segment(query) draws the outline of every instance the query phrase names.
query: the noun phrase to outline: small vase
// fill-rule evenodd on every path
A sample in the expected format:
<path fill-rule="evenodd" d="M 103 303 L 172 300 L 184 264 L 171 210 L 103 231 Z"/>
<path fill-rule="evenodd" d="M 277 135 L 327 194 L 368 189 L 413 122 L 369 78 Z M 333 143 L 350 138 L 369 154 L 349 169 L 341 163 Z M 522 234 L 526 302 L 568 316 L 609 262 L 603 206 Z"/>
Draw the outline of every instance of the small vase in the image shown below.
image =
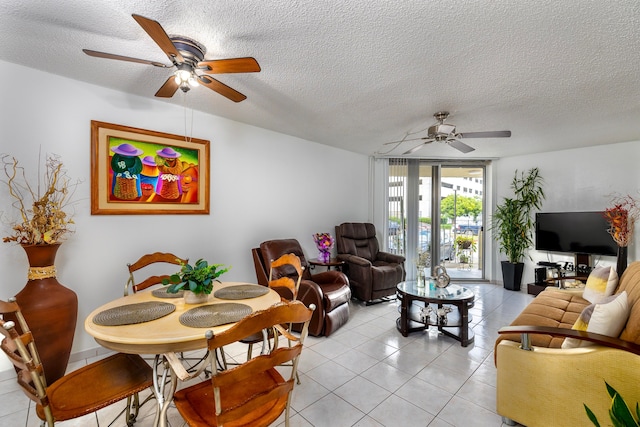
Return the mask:
<path fill-rule="evenodd" d="M 326 263 L 330 261 L 330 259 L 331 255 L 329 251 L 320 251 L 318 258 L 318 260 Z"/>
<path fill-rule="evenodd" d="M 185 304 L 199 304 L 208 302 L 209 294 L 203 293 L 195 293 L 189 290 L 185 290 L 183 295 Z"/>
<path fill-rule="evenodd" d="M 422 269 L 419 268 L 417 274 L 417 287 L 420 288 L 424 288 L 425 286 L 425 278 Z"/>

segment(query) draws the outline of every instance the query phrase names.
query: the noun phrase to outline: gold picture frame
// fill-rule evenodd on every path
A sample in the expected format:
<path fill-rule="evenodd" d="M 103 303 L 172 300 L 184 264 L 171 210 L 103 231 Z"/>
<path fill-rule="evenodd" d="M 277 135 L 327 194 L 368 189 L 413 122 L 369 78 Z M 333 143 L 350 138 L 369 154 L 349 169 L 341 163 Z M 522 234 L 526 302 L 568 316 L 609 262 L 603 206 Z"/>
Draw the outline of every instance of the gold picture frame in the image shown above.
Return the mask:
<path fill-rule="evenodd" d="M 91 120 L 91 215 L 138 214 L 209 214 L 210 210 L 209 182 L 210 166 L 210 141 L 192 138 Z"/>

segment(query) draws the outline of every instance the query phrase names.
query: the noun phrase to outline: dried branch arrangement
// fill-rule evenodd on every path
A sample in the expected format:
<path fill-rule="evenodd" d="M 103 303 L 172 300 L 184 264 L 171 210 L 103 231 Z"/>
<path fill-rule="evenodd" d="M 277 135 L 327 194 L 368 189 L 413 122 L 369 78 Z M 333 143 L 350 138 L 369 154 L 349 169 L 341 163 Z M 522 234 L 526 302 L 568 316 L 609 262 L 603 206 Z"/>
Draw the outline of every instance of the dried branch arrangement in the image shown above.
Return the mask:
<path fill-rule="evenodd" d="M 635 222 L 640 214 L 640 205 L 636 199 L 629 195 L 622 196 L 616 195 L 612 197 L 611 202 L 614 206 L 605 210 L 605 218 L 608 220 L 610 227 L 607 231 L 609 232 L 616 243 L 621 247 L 627 247 L 629 244 L 633 235 Z"/>
<path fill-rule="evenodd" d="M 37 244 L 58 244 L 67 233 L 73 232 L 71 227 L 74 223 L 71 216 L 64 211 L 72 202 L 73 196 L 80 180 L 72 181 L 67 174 L 59 157 L 51 154 L 47 155 L 45 163 L 45 169 L 43 178 L 38 172 L 38 182 L 36 186 L 31 185 L 26 178 L 25 171 L 17 159 L 9 155 L 2 154 L 0 160 L 6 179 L 3 183 L 7 185 L 10 195 L 13 200 L 12 206 L 19 212 L 20 220 L 14 222 L 11 227 L 14 233 L 3 238 L 3 242 L 15 242 L 26 245 Z"/>

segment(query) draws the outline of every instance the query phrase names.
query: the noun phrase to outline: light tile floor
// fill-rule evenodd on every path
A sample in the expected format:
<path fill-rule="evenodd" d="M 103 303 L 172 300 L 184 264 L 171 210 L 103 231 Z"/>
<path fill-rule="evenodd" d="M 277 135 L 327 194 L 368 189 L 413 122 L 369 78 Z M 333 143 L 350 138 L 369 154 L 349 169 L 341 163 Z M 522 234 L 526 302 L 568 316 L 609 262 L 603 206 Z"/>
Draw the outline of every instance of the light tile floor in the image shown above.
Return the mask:
<path fill-rule="evenodd" d="M 390 302 L 367 306 L 356 300 L 351 301 L 351 316 L 349 322 L 330 337 L 308 337 L 299 365 L 301 383 L 293 391 L 291 427 L 317 426 L 337 427 L 362 426 L 380 427 L 425 426 L 433 427 L 460 426 L 502 427 L 503 423 L 495 411 L 496 375 L 493 359 L 493 345 L 500 327 L 509 324 L 533 298 L 524 291 L 514 292 L 492 284 L 463 284 L 476 294 L 475 304 L 471 311 L 475 343 L 465 348 L 453 339 L 440 335 L 432 327 L 429 331 L 412 333 L 406 339 L 396 329 L 395 322 L 398 315 L 398 302 Z M 0 427 L 38 426 L 39 422 L 29 401 L 21 392 L 13 379 L 0 381 Z M 155 401 L 150 401 L 142 409 L 136 427 L 152 426 Z M 107 425 L 125 405 L 121 403 L 98 412 L 100 425 Z M 76 420 L 59 423 L 61 427 L 98 425 L 93 414 Z M 236 344 L 225 349 L 229 357 L 240 359 L 246 352 L 246 345 Z M 171 408 L 168 415 L 170 427 L 185 426 L 184 422 L 175 408 Z M 69 365 L 71 371 L 91 360 Z M 125 426 L 121 415 L 112 425 Z M 285 426 L 282 416 L 274 425 Z"/>

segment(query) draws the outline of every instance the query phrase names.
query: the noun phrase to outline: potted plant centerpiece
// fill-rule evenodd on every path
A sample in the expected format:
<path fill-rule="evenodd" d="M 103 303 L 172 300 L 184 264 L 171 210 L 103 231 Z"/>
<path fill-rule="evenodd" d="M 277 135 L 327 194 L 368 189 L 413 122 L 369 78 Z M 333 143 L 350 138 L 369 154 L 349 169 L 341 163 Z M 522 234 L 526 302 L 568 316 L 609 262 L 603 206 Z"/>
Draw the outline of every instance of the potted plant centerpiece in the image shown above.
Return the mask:
<path fill-rule="evenodd" d="M 27 256 L 29 264 L 27 284 L 15 297 L 39 347 L 39 351 L 43 364 L 47 383 L 51 384 L 64 375 L 72 346 L 77 318 L 77 296 L 74 291 L 60 284 L 56 277 L 55 257 L 62 241 L 72 230 L 73 223 L 72 216 L 64 211 L 71 205 L 75 189 L 81 181 L 71 181 L 59 157 L 54 155 L 46 155 L 43 176 L 38 175 L 37 182 L 30 184 L 25 170 L 16 158 L 6 154 L 1 154 L 0 159 L 5 179 L 1 181 L 6 185 L 12 207 L 16 209 L 18 219 L 8 221 L 11 227 L 11 234 L 3 238 L 3 242 L 20 244 Z"/>
<path fill-rule="evenodd" d="M 516 169 L 511 185 L 514 194 L 513 198 L 504 198 L 502 203 L 497 206 L 492 218 L 492 230 L 496 233 L 495 237 L 500 247 L 500 252 L 507 256 L 507 261 L 501 261 L 504 287 L 509 290 L 519 290 L 524 266 L 523 259 L 533 242 L 533 235 L 534 222 L 532 218 L 533 209 L 540 209 L 545 196 L 542 187 L 543 180 L 539 173 L 538 168 L 534 168 L 520 174 Z"/>
<path fill-rule="evenodd" d="M 205 260 L 199 258 L 193 266 L 188 263 L 183 263 L 180 271 L 163 280 L 163 284 L 168 286 L 167 293 L 177 293 L 181 290 L 184 290 L 184 299 L 186 304 L 196 304 L 206 302 L 213 289 L 214 281 L 221 282 L 217 278 L 230 270 L 221 264 L 210 264 Z"/>

